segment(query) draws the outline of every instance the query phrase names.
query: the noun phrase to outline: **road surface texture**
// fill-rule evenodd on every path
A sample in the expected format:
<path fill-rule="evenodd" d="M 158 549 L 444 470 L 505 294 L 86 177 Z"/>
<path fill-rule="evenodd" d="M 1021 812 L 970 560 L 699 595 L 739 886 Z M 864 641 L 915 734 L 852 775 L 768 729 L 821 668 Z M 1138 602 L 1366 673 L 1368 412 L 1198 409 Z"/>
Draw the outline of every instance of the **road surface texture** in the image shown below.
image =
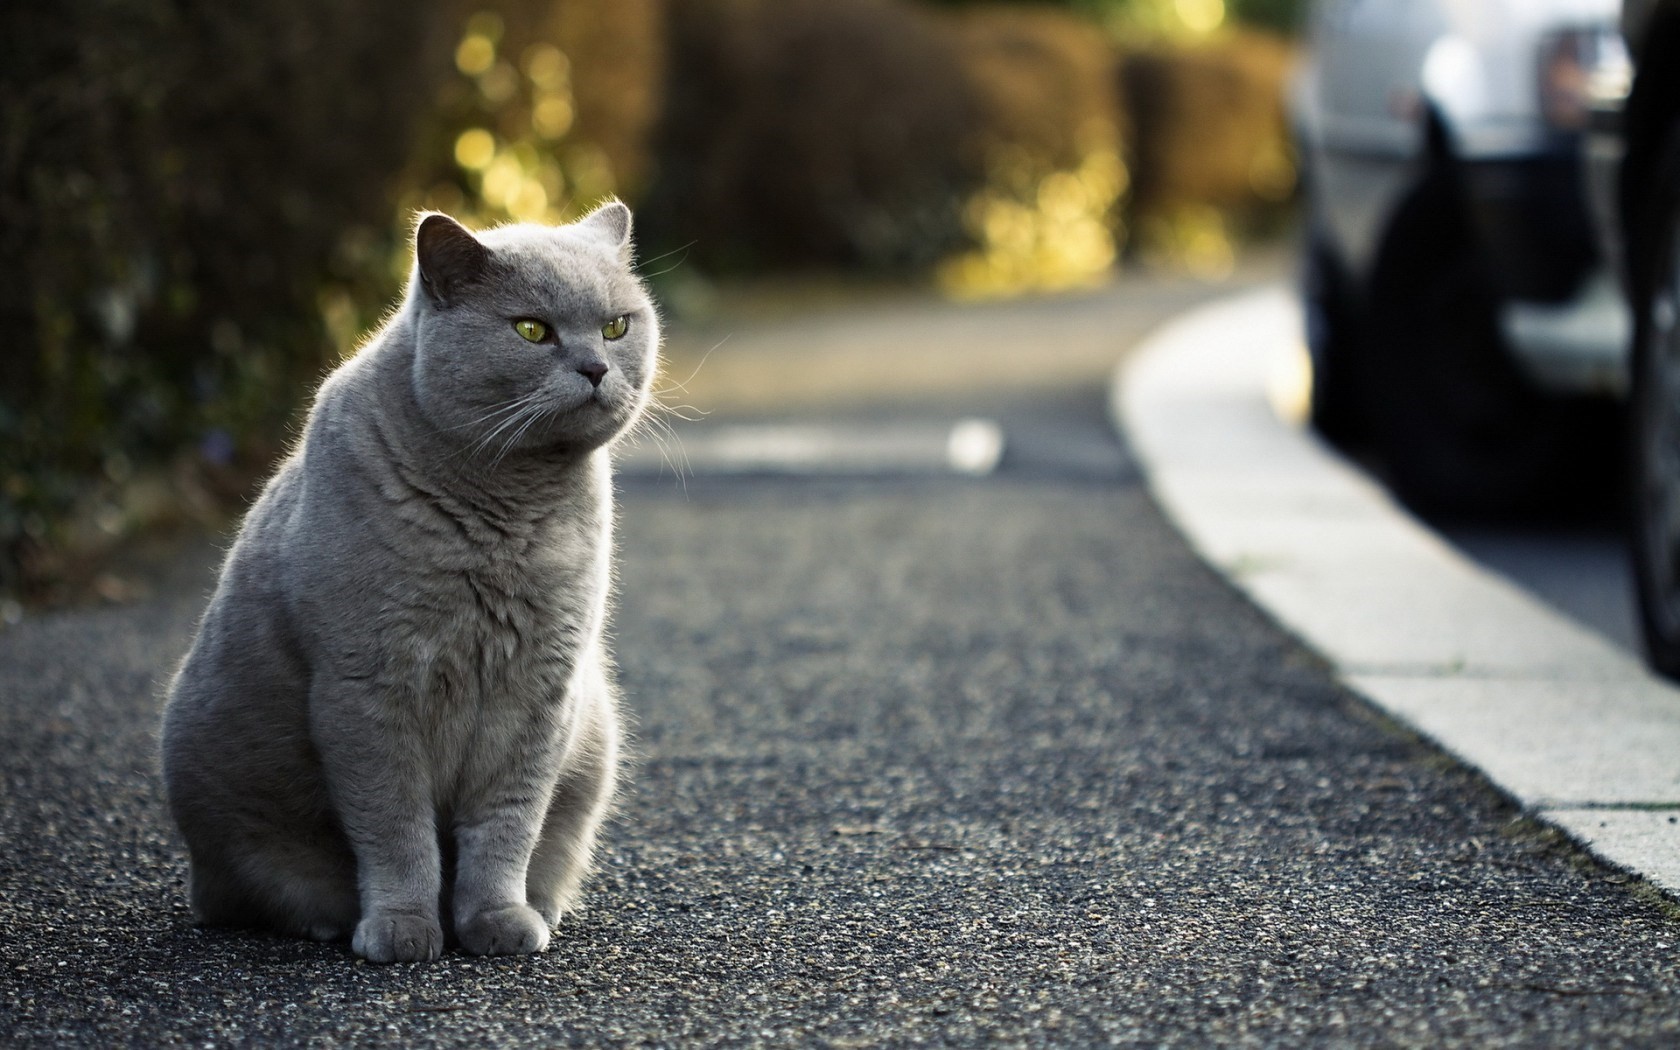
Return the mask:
<path fill-rule="evenodd" d="M 854 395 L 799 410 L 849 420 L 989 414 L 1010 437 L 999 471 L 987 477 L 629 478 L 622 483 L 617 654 L 636 729 L 636 766 L 586 906 L 538 957 L 374 967 L 338 946 L 192 928 L 184 903 L 184 856 L 163 815 L 155 757 L 161 681 L 185 646 L 213 575 L 214 548 L 194 545 L 163 561 L 143 603 L 38 616 L 0 635 L 0 1045 L 545 1046 L 1259 1045 L 1670 1046 L 1680 1033 L 1680 912 L 1661 895 L 1530 823 L 1482 780 L 1371 711 L 1196 558 L 1163 521 L 1104 415 L 1106 373 L 1147 323 L 1216 288 L 1175 291 L 1140 282 L 1053 304 L 973 308 L 898 303 L 849 322 L 839 313 L 757 322 L 741 354 L 794 355 L 842 330 L 915 333 L 916 368 L 965 376 L 944 393 L 897 385 L 889 356 L 846 369 L 844 339 L 824 351 Z M 1070 357 L 1091 365 L 980 384 L 963 371 L 977 357 L 1023 366 Z M 938 318 L 979 318 L 946 346 Z"/>

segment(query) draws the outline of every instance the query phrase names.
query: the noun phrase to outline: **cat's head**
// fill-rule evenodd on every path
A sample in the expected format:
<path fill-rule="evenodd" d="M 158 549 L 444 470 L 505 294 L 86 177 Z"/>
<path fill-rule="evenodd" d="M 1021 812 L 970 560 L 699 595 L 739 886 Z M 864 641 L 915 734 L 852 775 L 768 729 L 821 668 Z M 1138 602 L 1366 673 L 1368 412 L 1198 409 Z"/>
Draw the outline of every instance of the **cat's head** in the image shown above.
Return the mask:
<path fill-rule="evenodd" d="M 509 225 L 474 234 L 446 215 L 425 213 L 416 227 L 416 261 L 408 295 L 417 343 L 412 387 L 421 410 L 438 429 L 493 462 L 519 450 L 583 450 L 601 447 L 630 426 L 647 402 L 656 364 L 660 329 L 652 300 L 632 269 L 631 213 L 621 202 L 610 201 L 576 223 L 561 226 Z"/>

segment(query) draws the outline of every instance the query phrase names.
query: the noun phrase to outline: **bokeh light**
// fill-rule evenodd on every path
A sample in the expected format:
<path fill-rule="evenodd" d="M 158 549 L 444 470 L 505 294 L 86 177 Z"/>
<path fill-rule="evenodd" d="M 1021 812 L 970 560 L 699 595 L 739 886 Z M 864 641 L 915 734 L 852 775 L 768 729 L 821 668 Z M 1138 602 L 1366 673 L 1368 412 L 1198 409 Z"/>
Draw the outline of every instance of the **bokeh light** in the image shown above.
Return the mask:
<path fill-rule="evenodd" d="M 1201 34 L 1209 33 L 1217 29 L 1224 23 L 1226 12 L 1223 0 L 1173 0 L 1174 13 L 1185 28 L 1191 32 Z"/>
<path fill-rule="evenodd" d="M 470 128 L 460 134 L 455 143 L 454 152 L 456 163 L 466 170 L 481 171 L 488 167 L 495 156 L 496 146 L 494 136 L 488 131 L 482 128 Z"/>
<path fill-rule="evenodd" d="M 966 299 L 995 298 L 1031 292 L 1059 291 L 1099 285 L 1107 278 L 1120 249 L 1118 206 L 1129 184 L 1126 168 L 1115 148 L 1090 150 L 1076 169 L 1052 171 L 1034 179 L 1031 160 L 1009 152 L 995 162 L 991 185 L 968 202 L 964 219 L 978 246 L 943 262 L 937 270 L 938 283 L 950 296 Z"/>
<path fill-rule="evenodd" d="M 471 76 L 477 76 L 487 71 L 494 64 L 496 53 L 494 42 L 487 36 L 474 32 L 469 32 L 458 44 L 455 55 L 456 68 L 462 73 Z"/>
<path fill-rule="evenodd" d="M 507 221 L 557 223 L 571 218 L 617 188 L 612 167 L 600 150 L 577 138 L 578 113 L 571 82 L 573 63 L 555 42 L 541 38 L 520 47 L 515 35 L 530 36 L 532 26 L 516 35 L 495 11 L 479 11 L 466 19 L 454 51 L 454 66 L 461 79 L 445 86 L 438 101 L 440 123 L 453 126 L 448 166 L 423 161 L 417 166 L 416 183 L 405 195 L 404 216 L 421 207 L 448 212 L 477 229 Z M 405 238 L 391 269 L 400 273 L 409 265 Z"/>

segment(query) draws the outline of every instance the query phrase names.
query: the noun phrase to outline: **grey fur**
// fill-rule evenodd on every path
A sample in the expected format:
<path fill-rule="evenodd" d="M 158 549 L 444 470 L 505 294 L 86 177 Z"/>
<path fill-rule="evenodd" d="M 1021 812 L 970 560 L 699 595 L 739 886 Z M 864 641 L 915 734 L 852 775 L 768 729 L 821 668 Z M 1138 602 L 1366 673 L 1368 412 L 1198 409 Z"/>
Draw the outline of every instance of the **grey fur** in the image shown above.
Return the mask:
<path fill-rule="evenodd" d="M 575 906 L 614 789 L 621 727 L 604 634 L 609 597 L 612 515 L 608 447 L 646 407 L 660 339 L 653 304 L 630 268 L 630 213 L 615 201 L 569 227 L 507 226 L 474 236 L 443 215 L 425 215 L 416 231 L 417 262 L 402 306 L 362 349 L 322 383 L 301 441 L 252 508 L 227 559 L 195 642 L 172 682 L 163 725 L 163 763 L 169 806 L 191 852 L 190 894 L 195 917 L 205 924 L 261 927 L 321 939 L 351 938 L 355 952 L 373 961 L 436 959 L 447 938 L 480 955 L 543 951 L 560 916 Z M 519 318 L 543 321 L 554 341 L 527 342 L 512 325 Z M 628 331 L 611 341 L 602 326 L 627 315 Z"/>

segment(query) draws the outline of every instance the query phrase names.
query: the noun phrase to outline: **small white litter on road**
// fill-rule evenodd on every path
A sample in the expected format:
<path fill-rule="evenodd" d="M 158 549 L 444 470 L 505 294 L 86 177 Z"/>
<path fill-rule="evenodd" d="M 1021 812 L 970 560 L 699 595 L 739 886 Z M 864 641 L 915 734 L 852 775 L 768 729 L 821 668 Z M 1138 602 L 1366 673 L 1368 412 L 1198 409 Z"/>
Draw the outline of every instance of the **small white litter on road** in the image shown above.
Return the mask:
<path fill-rule="evenodd" d="M 614 453 L 618 471 L 638 475 L 681 472 L 685 476 L 726 475 L 844 475 L 875 476 L 948 474 L 983 476 L 995 471 L 1006 446 L 1003 430 L 992 420 L 972 418 L 948 422 L 708 424 L 687 425 L 660 441 L 646 435 Z"/>

